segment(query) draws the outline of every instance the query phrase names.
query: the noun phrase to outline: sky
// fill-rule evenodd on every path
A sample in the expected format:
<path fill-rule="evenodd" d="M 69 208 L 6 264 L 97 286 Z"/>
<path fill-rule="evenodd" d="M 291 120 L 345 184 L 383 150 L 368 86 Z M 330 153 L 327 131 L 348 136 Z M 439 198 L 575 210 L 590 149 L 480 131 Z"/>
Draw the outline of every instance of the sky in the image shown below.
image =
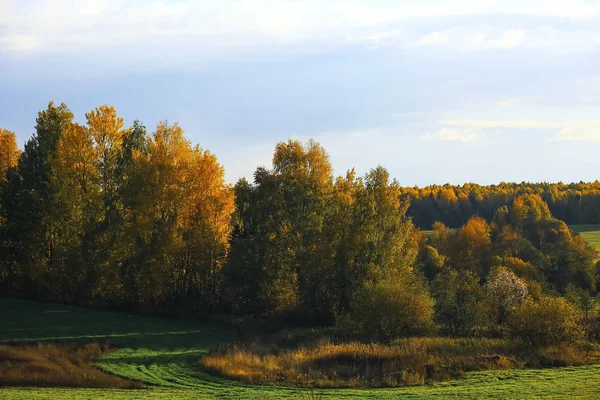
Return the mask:
<path fill-rule="evenodd" d="M 336 174 L 341 175 L 353 167 L 360 175 L 381 164 L 404 186 L 473 182 L 485 184 L 513 181 L 575 182 L 600 180 L 600 0 L 491 1 L 291 0 L 128 0 L 0 0 L 0 127 L 15 131 L 20 147 L 33 133 L 37 112 L 46 108 L 49 101 L 66 102 L 81 123 L 85 113 L 102 104 L 114 105 L 128 126 L 138 118 L 152 131 L 159 121 L 178 122 L 191 142 L 213 152 L 224 166 L 228 182 L 251 176 L 258 166 L 270 166 L 275 143 L 291 138 L 305 141 L 312 137 L 326 147 Z"/>

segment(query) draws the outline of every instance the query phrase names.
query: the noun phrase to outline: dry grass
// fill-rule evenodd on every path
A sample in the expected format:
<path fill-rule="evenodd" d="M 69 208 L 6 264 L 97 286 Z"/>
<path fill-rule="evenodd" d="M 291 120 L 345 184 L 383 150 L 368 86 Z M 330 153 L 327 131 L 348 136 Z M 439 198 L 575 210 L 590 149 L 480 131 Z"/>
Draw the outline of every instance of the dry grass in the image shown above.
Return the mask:
<path fill-rule="evenodd" d="M 495 339 L 412 338 L 396 340 L 391 345 L 375 344 L 366 344 L 355 342 L 335 344 L 327 340 L 321 340 L 307 346 L 294 349 L 282 349 L 272 345 L 265 345 L 257 342 L 245 345 L 228 345 L 201 359 L 201 364 L 207 371 L 248 383 L 288 385 L 315 387 L 387 387 L 421 385 L 428 382 L 447 380 L 463 376 L 468 371 L 495 369 L 508 369 L 523 365 L 515 356 L 516 352 L 507 340 Z"/>
<path fill-rule="evenodd" d="M 37 344 L 0 345 L 0 387 L 5 386 L 71 387 L 102 388 L 133 388 L 142 387 L 138 383 L 119 378 L 101 371 L 93 365 L 93 360 L 104 352 L 110 351 L 109 347 L 96 344 L 77 345 L 73 344 L 56 344 L 41 343 Z"/>

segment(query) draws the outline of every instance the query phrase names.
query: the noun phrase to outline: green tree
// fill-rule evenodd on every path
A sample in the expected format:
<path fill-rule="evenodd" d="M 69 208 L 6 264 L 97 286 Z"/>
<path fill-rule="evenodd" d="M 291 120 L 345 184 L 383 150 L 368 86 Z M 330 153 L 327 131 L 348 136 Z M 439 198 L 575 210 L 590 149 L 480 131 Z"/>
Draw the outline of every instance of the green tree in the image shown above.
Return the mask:
<path fill-rule="evenodd" d="M 52 213 L 57 209 L 56 198 L 57 189 L 51 180 L 52 174 L 51 158 L 56 156 L 59 141 L 64 132 L 72 125 L 73 115 L 64 103 L 56 107 L 51 101 L 47 109 L 38 113 L 34 136 L 26 143 L 15 171 L 9 174 L 1 194 L 0 211 L 5 222 L 2 227 L 3 247 L 3 262 L 6 278 L 13 283 L 12 290 L 33 298 L 47 296 L 49 288 L 43 279 L 35 279 L 34 277 L 53 269 L 56 261 L 55 252 L 59 239 L 57 232 L 57 224 L 61 217 Z"/>
<path fill-rule="evenodd" d="M 472 335 L 476 328 L 486 322 L 485 293 L 479 283 L 479 276 L 469 271 L 458 271 L 451 269 L 444 269 L 431 283 L 431 292 L 435 302 L 435 318 L 437 322 L 443 326 L 445 331 L 453 335 L 464 335 L 468 336 Z"/>

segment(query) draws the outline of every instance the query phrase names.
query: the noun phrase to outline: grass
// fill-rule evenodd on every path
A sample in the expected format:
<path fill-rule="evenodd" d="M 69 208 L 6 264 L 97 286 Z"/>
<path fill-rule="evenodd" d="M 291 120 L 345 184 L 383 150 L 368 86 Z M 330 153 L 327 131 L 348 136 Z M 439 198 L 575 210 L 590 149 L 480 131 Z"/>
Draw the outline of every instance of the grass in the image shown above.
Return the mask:
<path fill-rule="evenodd" d="M 225 377 L 251 383 L 317 387 L 385 387 L 414 386 L 437 381 L 444 381 L 464 376 L 465 372 L 495 369 L 510 369 L 518 364 L 516 356 L 518 349 L 507 340 L 497 339 L 468 339 L 414 337 L 397 340 L 390 344 L 368 344 L 356 342 L 333 343 L 326 337 L 311 345 L 304 345 L 288 349 L 275 345 L 271 341 L 225 346 L 205 357 L 200 361 L 205 368 Z"/>
<path fill-rule="evenodd" d="M 0 386 L 28 386 L 51 387 L 85 387 L 108 388 L 138 388 L 143 386 L 133 381 L 125 380 L 102 371 L 95 367 L 93 361 L 101 354 L 113 350 L 106 345 L 102 346 L 96 343 L 90 343 L 82 345 L 66 344 L 37 343 L 39 344 L 0 345 Z"/>
<path fill-rule="evenodd" d="M 584 224 L 580 225 L 570 225 L 569 227 L 573 230 L 581 235 L 585 240 L 596 248 L 596 250 L 600 251 L 600 224 Z"/>
<path fill-rule="evenodd" d="M 469 373 L 465 379 L 423 386 L 387 389 L 324 389 L 314 390 L 273 386 L 255 386 L 215 377 L 204 373 L 198 366 L 199 359 L 220 343 L 229 342 L 233 337 L 233 332 L 206 323 L 155 318 L 46 303 L 0 299 L 0 342 L 93 342 L 108 343 L 117 347 L 116 351 L 101 356 L 96 362 L 100 368 L 115 375 L 149 384 L 148 388 L 140 389 L 40 388 L 16 387 L 0 388 L 0 398 L 8 400 L 23 399 L 170 399 L 309 399 L 313 398 L 342 399 L 395 399 L 399 398 L 422 399 L 527 399 L 531 398 L 552 399 L 600 399 L 600 365 L 536 370 L 489 371 Z"/>

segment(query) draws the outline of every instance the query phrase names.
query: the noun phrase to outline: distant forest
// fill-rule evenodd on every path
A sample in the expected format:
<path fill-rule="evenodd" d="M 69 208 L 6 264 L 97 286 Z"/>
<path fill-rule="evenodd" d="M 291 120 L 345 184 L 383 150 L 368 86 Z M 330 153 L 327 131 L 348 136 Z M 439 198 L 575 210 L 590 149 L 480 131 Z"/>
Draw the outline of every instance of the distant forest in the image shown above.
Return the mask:
<path fill-rule="evenodd" d="M 435 222 L 442 222 L 446 225 L 457 229 L 472 217 L 478 215 L 490 221 L 498 209 L 503 206 L 510 206 L 516 197 L 525 194 L 535 194 L 540 196 L 548 205 L 552 215 L 570 225 L 575 224 L 600 224 L 600 182 L 596 181 L 589 183 L 512 183 L 504 183 L 486 186 L 470 183 L 462 185 L 434 185 L 422 188 L 416 187 L 403 187 L 402 192 L 410 201 L 408 214 L 416 225 L 422 229 L 429 230 Z"/>
<path fill-rule="evenodd" d="M 465 336 L 508 324 L 512 310 L 529 306 L 520 314 L 560 308 L 567 314 L 589 312 L 598 289 L 597 252 L 565 224 L 600 223 L 600 183 L 556 184 L 443 185 L 420 188 L 401 187 L 381 166 L 360 177 L 351 169 L 345 176 L 335 177 L 325 149 L 315 142 L 286 141 L 275 145 L 272 167 L 257 167 L 252 183 L 242 179 L 233 186 L 224 181 L 224 169 L 212 153 L 188 142 L 178 124 L 159 123 L 150 134 L 138 120 L 127 128 L 113 107 L 101 106 L 86 114 L 86 124 L 77 124 L 68 106 L 51 104 L 37 116 L 34 135 L 19 152 L 13 132 L 0 131 L 0 293 L 4 295 L 103 306 L 178 307 L 193 310 L 226 312 L 249 316 L 293 315 L 297 320 L 342 326 L 365 335 L 381 337 L 423 334 L 437 330 Z"/>

